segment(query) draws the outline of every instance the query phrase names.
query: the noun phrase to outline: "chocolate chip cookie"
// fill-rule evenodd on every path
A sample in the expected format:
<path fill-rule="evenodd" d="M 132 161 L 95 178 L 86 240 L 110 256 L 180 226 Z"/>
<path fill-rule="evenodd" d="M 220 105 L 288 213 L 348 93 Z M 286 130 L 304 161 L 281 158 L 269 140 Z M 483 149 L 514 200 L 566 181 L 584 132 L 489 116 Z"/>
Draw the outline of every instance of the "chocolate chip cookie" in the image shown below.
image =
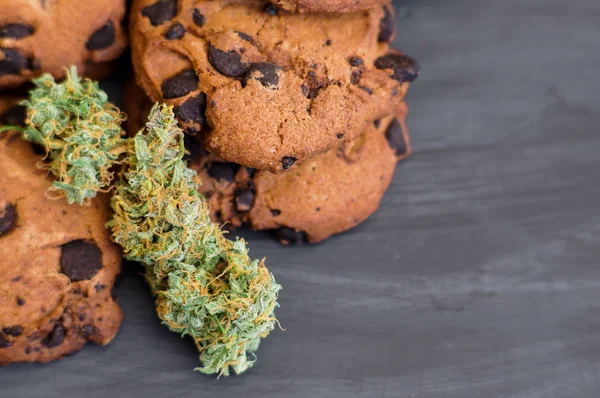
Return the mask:
<path fill-rule="evenodd" d="M 294 14 L 283 11 L 262 0 L 212 1 L 135 0 L 131 12 L 131 32 L 133 61 L 138 83 L 154 101 L 161 101 L 175 106 L 176 115 L 190 134 L 200 133 L 207 149 L 220 158 L 249 167 L 277 172 L 290 170 L 316 154 L 325 152 L 357 138 L 365 128 L 376 120 L 393 113 L 400 107 L 409 84 L 418 77 L 418 64 L 404 54 L 388 49 L 394 33 L 393 11 L 387 6 L 373 8 L 363 12 L 340 14 Z"/>
<path fill-rule="evenodd" d="M 65 67 L 76 65 L 81 75 L 91 70 L 98 70 L 100 64 L 116 59 L 128 44 L 121 24 L 125 13 L 125 0 L 98 0 L 90 1 L 68 0 L 0 0 L 0 77 L 0 89 L 17 86 L 45 72 L 51 73 L 57 78 L 64 77 Z"/>
<path fill-rule="evenodd" d="M 107 196 L 99 198 L 86 206 L 68 205 L 66 201 L 48 198 L 48 189 L 51 184 L 46 172 L 38 167 L 40 158 L 29 144 L 21 139 L 18 132 L 2 132 L 0 136 L 0 259 L 0 364 L 19 362 L 45 362 L 57 359 L 77 351 L 88 341 L 107 345 L 115 336 L 122 320 L 121 309 L 111 295 L 111 289 L 121 266 L 120 250 L 110 240 L 110 236 L 104 225 L 109 216 Z M 2 100 L 0 104 L 1 122 L 18 120 L 22 108 L 8 106 L 11 101 Z"/>
<path fill-rule="evenodd" d="M 405 123 L 406 106 L 403 102 L 398 108 L 397 117 L 388 116 L 369 124 L 357 138 L 325 153 L 309 159 L 290 172 L 274 174 L 268 171 L 249 168 L 222 160 L 204 150 L 197 136 L 188 136 L 185 143 L 188 153 L 189 167 L 197 171 L 202 183 L 198 190 L 210 199 L 212 220 L 235 227 L 247 224 L 257 230 L 275 230 L 277 236 L 282 243 L 318 242 L 358 225 L 376 211 L 394 173 L 396 163 L 410 154 L 411 146 Z M 152 102 L 143 100 L 144 96 L 130 85 L 125 98 L 125 111 L 128 115 L 126 128 L 130 134 L 135 134 L 145 123 Z"/>
<path fill-rule="evenodd" d="M 271 0 L 272 3 L 290 12 L 299 12 L 303 13 L 308 12 L 316 12 L 337 13 L 354 12 L 385 4 L 389 2 L 389 0 Z"/>

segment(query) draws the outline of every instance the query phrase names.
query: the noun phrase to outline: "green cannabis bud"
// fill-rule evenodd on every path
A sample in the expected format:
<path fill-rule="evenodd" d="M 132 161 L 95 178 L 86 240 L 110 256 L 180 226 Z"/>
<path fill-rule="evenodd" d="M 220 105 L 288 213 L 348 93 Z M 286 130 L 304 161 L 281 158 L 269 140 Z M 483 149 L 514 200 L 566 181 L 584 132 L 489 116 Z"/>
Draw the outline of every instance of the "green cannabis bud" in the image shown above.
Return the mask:
<path fill-rule="evenodd" d="M 51 75 L 46 74 L 33 81 L 35 88 L 30 91 L 29 99 L 22 102 L 27 108 L 26 127 L 23 132 L 25 138 L 44 147 L 50 162 L 48 166 L 56 178 L 52 188 L 66 198 L 69 203 L 84 203 L 86 199 L 95 197 L 98 191 L 107 190 L 113 178 L 112 166 L 116 164 L 124 150 L 126 141 L 122 136 L 121 124 L 125 118 L 119 109 L 109 102 L 106 93 L 101 90 L 96 82 L 87 79 L 83 80 L 78 76 L 75 67 L 71 67 L 64 82 L 57 84 Z"/>
<path fill-rule="evenodd" d="M 158 316 L 172 331 L 191 336 L 200 352 L 202 367 L 195 369 L 207 374 L 229 375 L 230 369 L 238 375 L 253 365 L 260 340 L 272 331 L 276 323 L 274 312 L 280 287 L 266 268 L 263 261 L 250 260 L 244 240 L 231 241 L 226 239 L 222 230 L 209 219 L 208 203 L 198 191 L 195 173 L 185 166 L 183 132 L 178 126 L 171 107 L 156 104 L 151 111 L 145 132 L 141 131 L 129 142 L 123 177 L 116 185 L 116 192 L 112 199 L 114 218 L 108 225 L 116 242 L 122 246 L 127 258 L 145 264 L 147 279 L 156 298 Z"/>

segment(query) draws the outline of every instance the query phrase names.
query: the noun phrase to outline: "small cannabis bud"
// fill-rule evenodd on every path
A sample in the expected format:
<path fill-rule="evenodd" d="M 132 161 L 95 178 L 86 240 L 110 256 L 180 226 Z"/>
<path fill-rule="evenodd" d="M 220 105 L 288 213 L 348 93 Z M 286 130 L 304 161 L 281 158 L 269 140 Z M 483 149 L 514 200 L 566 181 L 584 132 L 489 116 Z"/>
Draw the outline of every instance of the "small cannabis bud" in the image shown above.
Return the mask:
<path fill-rule="evenodd" d="M 156 297 L 158 316 L 174 332 L 192 336 L 199 351 L 203 367 L 196 369 L 207 374 L 229 375 L 230 368 L 238 375 L 253 366 L 260 339 L 268 335 L 275 325 L 274 309 L 278 306 L 277 298 L 280 287 L 266 268 L 263 261 L 250 260 L 244 241 L 228 241 L 219 226 L 210 221 L 207 201 L 198 192 L 194 172 L 187 168 L 183 160 L 184 150 L 183 132 L 178 126 L 171 107 L 155 105 L 151 111 L 145 132 L 141 130 L 127 146 L 126 169 L 112 199 L 112 206 L 115 214 L 108 226 L 112 230 L 114 239 L 122 246 L 128 259 L 141 262 L 146 266 L 146 277 Z"/>
<path fill-rule="evenodd" d="M 26 127 L 23 132 L 25 138 L 44 147 L 50 162 L 48 167 L 57 178 L 52 187 L 66 197 L 69 203 L 75 202 L 82 204 L 86 199 L 95 197 L 97 192 L 107 189 L 113 179 L 112 166 L 118 163 L 119 157 L 125 149 L 126 140 L 122 139 L 122 130 L 120 126 L 125 118 L 119 109 L 110 103 L 105 92 L 100 89 L 97 83 L 90 80 L 82 80 L 77 74 L 76 67 L 71 67 L 64 82 L 57 84 L 51 75 L 46 74 L 33 81 L 35 88 L 30 91 L 29 99 L 22 102 L 27 108 Z"/>

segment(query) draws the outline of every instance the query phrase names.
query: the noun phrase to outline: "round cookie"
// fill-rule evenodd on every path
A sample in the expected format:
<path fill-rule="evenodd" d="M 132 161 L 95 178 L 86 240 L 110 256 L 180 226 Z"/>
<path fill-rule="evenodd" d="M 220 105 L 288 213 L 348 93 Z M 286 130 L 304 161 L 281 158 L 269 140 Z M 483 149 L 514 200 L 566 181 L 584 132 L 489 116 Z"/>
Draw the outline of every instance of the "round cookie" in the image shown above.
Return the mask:
<path fill-rule="evenodd" d="M 290 12 L 299 12 L 304 13 L 308 12 L 323 13 L 337 13 L 354 12 L 368 9 L 379 5 L 383 5 L 390 2 L 388 0 L 271 0 L 272 3 Z"/>
<path fill-rule="evenodd" d="M 18 86 L 45 72 L 52 73 L 58 80 L 64 77 L 65 67 L 76 65 L 81 76 L 102 70 L 105 62 L 116 59 L 128 44 L 121 24 L 125 13 L 125 0 L 97 0 L 93 1 L 61 0 L 0 0 L 0 76 L 0 89 Z"/>
<path fill-rule="evenodd" d="M 122 319 L 121 309 L 111 295 L 111 289 L 121 266 L 120 249 L 110 241 L 110 236 L 104 225 L 109 215 L 108 198 L 104 196 L 92 201 L 89 206 L 68 205 L 66 201 L 49 198 L 47 194 L 51 183 L 46 172 L 38 167 L 40 158 L 29 144 L 21 139 L 18 132 L 1 132 L 0 137 L 0 259 L 0 364 L 19 362 L 48 362 L 78 351 L 87 341 L 107 345 L 116 335 Z M 0 103 L 0 123 L 18 121 L 19 107 L 8 107 L 16 101 L 3 99 Z"/>
<path fill-rule="evenodd" d="M 377 119 L 393 113 L 400 107 L 409 84 L 418 76 L 418 66 L 414 60 L 389 48 L 395 25 L 390 6 L 372 8 L 363 12 L 340 14 L 293 14 L 280 10 L 263 0 L 211 1 L 135 0 L 131 12 L 132 53 L 137 82 L 153 100 L 175 105 L 176 114 L 190 135 L 201 132 L 206 148 L 220 158 L 249 167 L 277 172 L 291 169 L 316 154 L 325 152 L 359 136 L 365 127 Z"/>
<path fill-rule="evenodd" d="M 405 123 L 406 105 L 402 102 L 396 118 L 389 116 L 368 125 L 358 138 L 337 148 L 311 158 L 290 172 L 274 174 L 268 171 L 248 168 L 221 160 L 203 149 L 196 137 L 187 136 L 186 147 L 188 151 L 189 167 L 197 171 L 202 183 L 198 190 L 210 200 L 213 221 L 236 227 L 246 224 L 257 230 L 275 230 L 278 238 L 284 243 L 318 242 L 358 225 L 378 209 L 381 199 L 392 179 L 396 163 L 410 154 L 411 146 Z M 144 124 L 151 105 L 150 101 L 145 102 L 135 87 L 129 87 L 125 101 L 128 118 L 126 128 L 130 134 L 135 134 Z"/>

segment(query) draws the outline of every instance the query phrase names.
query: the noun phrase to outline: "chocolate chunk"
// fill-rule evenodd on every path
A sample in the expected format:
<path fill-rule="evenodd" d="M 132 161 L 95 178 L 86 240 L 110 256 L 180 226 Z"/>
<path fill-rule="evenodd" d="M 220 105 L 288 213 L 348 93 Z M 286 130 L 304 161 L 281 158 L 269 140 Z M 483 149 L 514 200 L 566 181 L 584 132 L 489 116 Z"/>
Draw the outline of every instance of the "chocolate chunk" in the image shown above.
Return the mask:
<path fill-rule="evenodd" d="M 245 190 L 238 193 L 236 197 L 236 206 L 237 210 L 241 212 L 245 212 L 249 211 L 252 207 L 254 203 L 254 193 L 250 190 Z"/>
<path fill-rule="evenodd" d="M 207 105 L 207 96 L 203 93 L 199 93 L 199 94 L 186 100 L 183 104 L 174 107 L 175 116 L 182 122 L 187 123 L 199 124 L 201 127 L 205 122 L 205 113 Z"/>
<path fill-rule="evenodd" d="M 59 346 L 64 340 L 65 336 L 65 332 L 64 328 L 61 324 L 57 324 L 49 334 L 42 340 L 42 344 L 49 348 L 53 348 Z"/>
<path fill-rule="evenodd" d="M 218 181 L 225 181 L 229 183 L 233 182 L 238 169 L 240 166 L 234 163 L 229 163 L 213 162 L 210 166 L 207 171 L 210 177 Z"/>
<path fill-rule="evenodd" d="M 41 67 L 41 63 L 40 61 L 36 59 L 31 58 L 29 59 L 28 60 L 28 68 L 34 70 L 39 70 Z"/>
<path fill-rule="evenodd" d="M 400 82 L 413 82 L 419 75 L 419 65 L 415 60 L 403 54 L 393 53 L 378 58 L 375 62 L 375 67 L 382 70 L 389 69 L 393 70 L 392 78 Z"/>
<path fill-rule="evenodd" d="M 161 86 L 164 99 L 170 99 L 184 96 L 197 89 L 199 80 L 197 75 L 193 69 L 187 69 L 164 81 Z"/>
<path fill-rule="evenodd" d="M 94 286 L 97 293 L 98 292 L 99 292 L 103 290 L 106 286 L 102 284 L 98 283 Z"/>
<path fill-rule="evenodd" d="M 185 35 L 186 31 L 182 24 L 178 23 L 174 23 L 169 29 L 165 35 L 166 40 L 176 40 L 180 39 Z"/>
<path fill-rule="evenodd" d="M 237 192 L 236 199 L 236 206 L 238 210 L 243 212 L 248 211 L 251 209 L 254 203 L 254 191 L 253 187 L 247 187 L 249 188 Z"/>
<path fill-rule="evenodd" d="M 184 160 L 189 160 L 193 161 L 199 158 L 203 155 L 207 153 L 199 139 L 197 137 L 185 134 L 184 139 L 184 144 L 186 152 L 184 156 Z"/>
<path fill-rule="evenodd" d="M 102 267 L 102 252 L 95 243 L 82 240 L 74 240 L 62 246 L 61 251 L 60 264 L 62 273 L 69 277 L 73 281 L 77 281 L 88 280 L 94 277 Z"/>
<path fill-rule="evenodd" d="M 12 325 L 14 326 L 4 327 L 2 330 L 5 334 L 16 337 L 20 336 L 23 332 L 23 327 L 20 325 Z"/>
<path fill-rule="evenodd" d="M 351 84 L 355 85 L 359 83 L 361 79 L 362 73 L 362 71 L 357 69 L 358 70 L 353 70 L 351 74 Z"/>
<path fill-rule="evenodd" d="M 283 169 L 286 170 L 288 169 L 295 164 L 296 160 L 296 158 L 292 157 L 283 157 L 282 162 Z"/>
<path fill-rule="evenodd" d="M 379 27 L 380 33 L 379 31 L 378 41 L 388 43 L 391 41 L 395 31 L 396 22 L 394 17 L 389 7 L 385 5 L 384 10 L 384 17 L 380 21 Z"/>
<path fill-rule="evenodd" d="M 310 90 L 308 86 L 303 84 L 302 86 L 301 84 L 301 90 L 303 95 L 308 98 L 309 94 L 310 94 Z"/>
<path fill-rule="evenodd" d="M 270 63 L 256 63 L 251 65 L 245 77 L 246 84 L 252 77 L 257 80 L 265 87 L 273 88 L 277 88 L 279 80 L 278 71 L 284 70 L 278 65 Z"/>
<path fill-rule="evenodd" d="M 359 88 L 366 92 L 370 95 L 374 92 L 373 91 L 371 88 L 364 86 L 359 86 Z"/>
<path fill-rule="evenodd" d="M 26 117 L 27 110 L 25 106 L 21 105 L 15 105 L 9 109 L 3 114 L 0 117 L 0 124 L 9 125 L 24 125 Z"/>
<path fill-rule="evenodd" d="M 18 74 L 24 69 L 28 69 L 30 65 L 30 61 L 16 50 L 9 48 L 0 48 L 0 52 L 3 53 L 3 58 L 0 62 L 0 76 L 11 74 Z"/>
<path fill-rule="evenodd" d="M 163 23 L 172 19 L 176 16 L 177 12 L 177 0 L 160 0 L 151 5 L 147 6 L 141 10 L 141 14 L 146 17 L 148 17 L 152 25 L 155 26 L 161 25 Z"/>
<path fill-rule="evenodd" d="M 242 63 L 240 54 L 233 50 L 226 52 L 219 49 L 209 44 L 208 55 L 208 59 L 210 63 L 217 71 L 226 76 L 231 77 L 242 77 L 247 73 L 249 66 L 248 64 Z"/>
<path fill-rule="evenodd" d="M 277 16 L 279 13 L 279 8 L 271 3 L 264 8 L 264 12 L 271 16 Z"/>
<path fill-rule="evenodd" d="M 350 65 L 354 67 L 358 67 L 362 65 L 363 63 L 363 62 L 362 58 L 358 57 L 353 57 L 349 59 L 349 61 Z"/>
<path fill-rule="evenodd" d="M 245 33 L 239 31 L 235 31 L 241 39 L 250 43 L 251 43 L 256 46 L 256 43 L 252 37 L 252 36 L 249 35 Z"/>
<path fill-rule="evenodd" d="M 26 347 L 25 349 L 25 353 L 28 354 L 32 353 L 31 352 L 31 347 Z"/>
<path fill-rule="evenodd" d="M 109 20 L 104 26 L 94 32 L 86 44 L 86 48 L 89 50 L 97 50 L 104 49 L 110 47 L 114 43 L 115 39 L 115 29 L 112 20 Z"/>
<path fill-rule="evenodd" d="M 84 337 L 88 337 L 94 334 L 95 330 L 92 324 L 85 324 L 80 330 L 80 334 Z"/>
<path fill-rule="evenodd" d="M 254 178 L 254 176 L 257 170 L 254 168 L 247 167 L 245 168 L 249 178 Z"/>
<path fill-rule="evenodd" d="M 0 212 L 0 237 L 13 229 L 16 223 L 16 208 L 11 204 L 7 202 L 5 209 Z"/>
<path fill-rule="evenodd" d="M 8 339 L 5 335 L 1 334 L 0 335 L 0 348 L 7 348 L 11 346 L 12 346 L 12 342 L 8 340 Z"/>
<path fill-rule="evenodd" d="M 282 243 L 286 245 L 290 245 L 301 244 L 306 240 L 306 235 L 304 232 L 296 230 L 292 228 L 285 227 L 281 227 L 275 231 L 276 236 L 278 240 Z"/>
<path fill-rule="evenodd" d="M 344 134 L 337 134 L 337 138 L 340 139 L 344 137 Z"/>
<path fill-rule="evenodd" d="M 330 40 L 329 38 L 327 41 L 326 39 L 325 45 L 326 47 L 331 46 L 332 42 L 331 38 Z"/>
<path fill-rule="evenodd" d="M 277 209 L 270 209 L 272 215 L 275 217 L 279 216 L 281 214 L 281 210 Z"/>
<path fill-rule="evenodd" d="M 396 118 L 389 126 L 386 132 L 386 138 L 391 148 L 395 150 L 395 154 L 398 156 L 406 154 L 408 149 L 406 141 L 400 124 Z"/>
<path fill-rule="evenodd" d="M 202 27 L 205 23 L 205 17 L 198 9 L 194 8 L 193 13 L 193 21 L 197 26 Z"/>
<path fill-rule="evenodd" d="M 23 38 L 32 35 L 34 31 L 33 27 L 29 25 L 18 23 L 11 23 L 4 25 L 0 26 L 0 38 L 22 39 Z"/>
<path fill-rule="evenodd" d="M 377 130 L 380 126 L 381 120 L 379 119 L 377 119 L 373 121 L 373 123 L 376 129 L 377 127 Z"/>
<path fill-rule="evenodd" d="M 21 297 L 17 297 L 16 300 L 18 306 L 22 306 L 25 305 L 26 301 L 22 298 Z"/>

